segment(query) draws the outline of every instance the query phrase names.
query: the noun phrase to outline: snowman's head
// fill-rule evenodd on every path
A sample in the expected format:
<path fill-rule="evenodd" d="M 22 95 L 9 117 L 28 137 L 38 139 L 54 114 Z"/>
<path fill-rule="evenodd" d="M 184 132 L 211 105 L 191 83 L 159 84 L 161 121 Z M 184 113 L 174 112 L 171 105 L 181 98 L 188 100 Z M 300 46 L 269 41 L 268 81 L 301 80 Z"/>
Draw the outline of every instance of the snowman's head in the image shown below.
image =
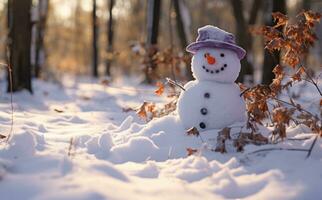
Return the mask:
<path fill-rule="evenodd" d="M 205 81 L 203 80 L 209 81 L 213 81 L 225 83 L 233 83 L 237 78 L 239 74 L 241 66 L 239 57 L 236 52 L 228 49 L 216 48 L 202 48 L 195 52 L 194 56 L 192 58 L 192 68 L 193 76 L 198 80 Z"/>

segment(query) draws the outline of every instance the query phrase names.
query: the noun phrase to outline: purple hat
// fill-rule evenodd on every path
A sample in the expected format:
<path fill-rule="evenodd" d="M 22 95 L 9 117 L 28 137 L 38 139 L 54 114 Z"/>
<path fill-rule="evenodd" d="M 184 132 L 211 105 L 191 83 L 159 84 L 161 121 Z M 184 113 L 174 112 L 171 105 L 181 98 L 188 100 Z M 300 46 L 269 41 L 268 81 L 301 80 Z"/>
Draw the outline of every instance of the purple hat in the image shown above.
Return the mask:
<path fill-rule="evenodd" d="M 227 32 L 217 27 L 209 25 L 204 26 L 198 29 L 198 36 L 196 40 L 196 42 L 194 42 L 187 46 L 186 50 L 189 52 L 194 53 L 200 49 L 205 48 L 212 48 L 210 47 L 229 49 L 235 52 L 240 60 L 246 55 L 246 51 L 242 48 L 237 45 L 236 46 L 235 39 L 233 35 L 233 34 Z"/>

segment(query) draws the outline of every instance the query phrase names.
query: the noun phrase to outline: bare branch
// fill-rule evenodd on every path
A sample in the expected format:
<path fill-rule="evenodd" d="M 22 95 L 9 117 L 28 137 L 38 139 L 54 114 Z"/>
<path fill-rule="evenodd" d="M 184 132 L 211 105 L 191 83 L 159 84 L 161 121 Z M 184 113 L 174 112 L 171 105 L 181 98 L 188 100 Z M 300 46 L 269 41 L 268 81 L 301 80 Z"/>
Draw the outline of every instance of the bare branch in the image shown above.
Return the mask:
<path fill-rule="evenodd" d="M 319 93 L 321 97 L 322 95 L 322 93 L 319 87 L 318 86 L 317 82 L 315 81 L 314 80 L 312 76 L 308 73 L 305 67 L 303 67 L 304 71 L 309 79 L 311 81 L 307 81 L 313 84 Z"/>
<path fill-rule="evenodd" d="M 169 78 L 166 78 L 167 82 L 175 86 L 177 86 L 184 91 L 186 91 L 184 87 L 178 83 Z"/>

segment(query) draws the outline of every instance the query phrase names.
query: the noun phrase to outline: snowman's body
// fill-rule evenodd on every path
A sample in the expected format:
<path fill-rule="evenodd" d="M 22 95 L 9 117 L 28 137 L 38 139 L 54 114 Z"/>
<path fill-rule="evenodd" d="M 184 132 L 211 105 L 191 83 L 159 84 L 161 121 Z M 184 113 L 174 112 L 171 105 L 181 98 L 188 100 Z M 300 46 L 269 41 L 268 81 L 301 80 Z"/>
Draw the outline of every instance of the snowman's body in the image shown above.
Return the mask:
<path fill-rule="evenodd" d="M 206 47 L 195 50 L 191 65 L 193 74 L 196 80 L 188 82 L 184 87 L 186 91 L 182 91 L 178 100 L 177 109 L 180 119 L 186 129 L 193 127 L 195 127 L 199 130 L 217 129 L 226 127 L 236 122 L 243 122 L 246 118 L 245 114 L 246 108 L 245 103 L 240 95 L 240 91 L 238 85 L 234 83 L 238 76 L 240 69 L 240 56 L 232 49 L 212 47 Z"/>
<path fill-rule="evenodd" d="M 236 84 L 232 83 L 229 84 L 217 83 L 210 81 L 191 81 L 185 87 L 186 91 L 182 92 L 178 101 L 178 113 L 183 124 L 187 129 L 192 127 L 196 127 L 200 130 L 205 129 L 216 129 L 226 127 L 236 122 L 243 121 L 245 120 L 245 104 L 243 100 L 240 96 L 239 88 Z"/>

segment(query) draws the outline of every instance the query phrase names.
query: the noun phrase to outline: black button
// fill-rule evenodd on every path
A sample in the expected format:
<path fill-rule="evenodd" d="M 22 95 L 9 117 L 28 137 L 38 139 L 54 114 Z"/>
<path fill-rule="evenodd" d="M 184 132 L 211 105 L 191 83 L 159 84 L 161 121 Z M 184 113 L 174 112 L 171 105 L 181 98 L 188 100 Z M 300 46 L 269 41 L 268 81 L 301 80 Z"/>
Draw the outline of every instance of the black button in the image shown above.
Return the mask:
<path fill-rule="evenodd" d="M 224 67 L 227 67 L 227 64 L 224 64 Z"/>
<path fill-rule="evenodd" d="M 224 67 L 222 67 L 221 69 L 223 72 L 224 68 Z"/>
<path fill-rule="evenodd" d="M 221 71 L 217 70 L 214 72 L 218 73 Z"/>
<path fill-rule="evenodd" d="M 206 115 L 208 112 L 206 108 L 202 108 L 200 111 L 202 115 Z"/>
<path fill-rule="evenodd" d="M 205 129 L 206 127 L 205 123 L 202 122 L 199 124 L 200 128 Z"/>
<path fill-rule="evenodd" d="M 209 93 L 205 93 L 204 96 L 206 98 L 210 98 L 210 94 Z"/>

